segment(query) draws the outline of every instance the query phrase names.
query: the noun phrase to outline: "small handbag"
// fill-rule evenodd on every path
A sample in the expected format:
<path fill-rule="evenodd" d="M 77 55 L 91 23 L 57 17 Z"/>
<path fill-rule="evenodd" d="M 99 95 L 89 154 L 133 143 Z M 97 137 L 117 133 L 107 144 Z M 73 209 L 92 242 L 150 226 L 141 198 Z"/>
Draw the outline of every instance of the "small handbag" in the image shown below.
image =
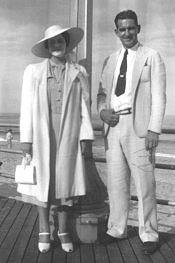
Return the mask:
<path fill-rule="evenodd" d="M 28 165 L 26 165 L 20 164 L 22 165 L 18 165 L 16 166 L 15 177 L 15 182 L 19 184 L 26 184 L 35 185 L 36 183 L 36 171 L 35 166 L 31 165 L 32 164 Z"/>
<path fill-rule="evenodd" d="M 36 180 L 36 168 L 31 163 L 31 155 L 27 153 L 25 157 L 23 157 L 22 164 L 16 166 L 15 177 L 15 182 L 19 184 L 26 184 L 35 185 L 37 183 Z"/>

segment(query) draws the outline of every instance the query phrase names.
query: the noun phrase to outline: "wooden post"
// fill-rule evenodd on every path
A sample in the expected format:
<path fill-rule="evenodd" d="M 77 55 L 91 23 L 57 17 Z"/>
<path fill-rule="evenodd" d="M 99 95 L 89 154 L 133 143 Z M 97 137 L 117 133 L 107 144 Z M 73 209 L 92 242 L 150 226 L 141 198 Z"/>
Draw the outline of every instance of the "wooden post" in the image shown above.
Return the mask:
<path fill-rule="evenodd" d="M 106 219 L 108 212 L 108 207 L 104 201 L 107 197 L 107 193 L 106 188 L 102 181 L 100 177 L 93 158 L 90 160 L 85 160 L 85 167 L 86 177 L 89 184 L 88 192 L 86 196 L 82 196 L 76 206 L 74 206 L 70 223 L 71 227 L 72 235 L 74 237 L 75 241 L 79 241 L 87 243 L 91 243 L 96 242 L 101 239 L 103 234 L 102 231 L 104 229 L 103 225 Z M 84 32 L 84 36 L 83 40 L 79 45 L 76 51 L 77 57 L 77 61 L 85 67 L 89 75 L 90 87 L 91 87 L 92 61 L 92 32 L 93 4 L 93 0 L 74 0 L 71 5 L 70 22 L 72 26 L 77 26 L 83 28 Z M 91 97 L 91 89 L 90 91 L 90 99 Z"/>
<path fill-rule="evenodd" d="M 77 59 L 86 69 L 89 75 L 90 86 L 91 88 L 91 84 L 92 64 L 92 35 L 93 15 L 93 0 L 75 0 L 73 1 L 71 0 L 70 5 L 70 25 L 73 26 L 77 26 L 83 28 L 84 32 L 84 37 L 80 44 L 79 45 L 76 51 L 77 55 Z"/>

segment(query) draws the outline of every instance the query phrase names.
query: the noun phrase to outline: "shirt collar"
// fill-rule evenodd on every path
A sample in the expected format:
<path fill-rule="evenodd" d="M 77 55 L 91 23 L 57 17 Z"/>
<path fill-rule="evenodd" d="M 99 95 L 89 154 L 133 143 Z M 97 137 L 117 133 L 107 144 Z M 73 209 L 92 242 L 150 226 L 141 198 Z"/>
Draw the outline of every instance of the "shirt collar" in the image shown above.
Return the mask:
<path fill-rule="evenodd" d="M 128 54 L 134 52 L 136 52 L 140 44 L 139 43 L 138 41 L 133 47 L 128 49 Z M 122 46 L 122 53 L 124 53 L 126 49 Z"/>
<path fill-rule="evenodd" d="M 54 68 L 56 67 L 62 69 L 66 68 L 65 67 L 65 64 L 64 63 L 60 64 L 56 64 L 50 59 L 48 59 L 48 71 L 47 69 L 48 73 L 47 71 L 48 75 L 48 79 L 49 78 L 53 77 L 53 73 L 52 73 Z"/>

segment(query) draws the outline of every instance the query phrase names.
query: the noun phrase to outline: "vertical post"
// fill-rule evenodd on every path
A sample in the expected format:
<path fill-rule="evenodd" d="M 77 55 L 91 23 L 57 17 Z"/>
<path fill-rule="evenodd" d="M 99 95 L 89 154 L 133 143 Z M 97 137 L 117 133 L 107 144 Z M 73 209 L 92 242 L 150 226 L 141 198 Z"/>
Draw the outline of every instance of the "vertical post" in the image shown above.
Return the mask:
<path fill-rule="evenodd" d="M 92 38 L 93 20 L 93 0 L 85 0 L 86 4 L 86 37 L 86 67 L 88 74 L 89 72 L 90 78 L 90 83 L 91 85 L 92 71 Z"/>
<path fill-rule="evenodd" d="M 90 86 L 91 88 L 91 84 L 92 64 L 92 35 L 93 15 L 93 0 L 73 0 L 75 1 L 70 0 L 70 25 L 73 26 L 78 26 L 84 29 L 84 37 L 83 41 L 79 44 L 79 46 L 76 51 L 77 55 L 77 59 L 86 69 L 89 75 Z"/>
<path fill-rule="evenodd" d="M 75 239 L 75 241 L 79 241 L 87 243 L 91 243 L 96 242 L 100 240 L 102 236 L 104 231 L 102 226 L 105 222 L 108 211 L 108 207 L 104 201 L 106 199 L 107 195 L 106 187 L 102 181 L 100 177 L 94 161 L 93 159 L 85 159 L 85 170 L 87 179 L 89 183 L 89 190 L 87 195 L 81 197 L 77 203 L 74 207 L 70 221 L 72 225 L 72 235 Z M 93 21 L 92 23 L 93 13 L 93 0 L 69 0 L 72 1 L 71 6 L 70 18 L 71 26 L 76 26 L 80 27 L 84 29 L 84 38 L 79 45 L 76 51 L 78 60 L 86 69 L 89 75 L 90 87 L 91 87 L 92 61 L 92 29 Z M 90 91 L 90 99 L 91 97 L 91 89 Z"/>
<path fill-rule="evenodd" d="M 80 46 L 79 51 L 80 63 L 82 63 L 85 67 L 89 75 L 90 85 L 91 87 L 91 83 L 92 65 L 92 35 L 93 15 L 93 0 L 85 0 L 83 1 L 79 0 L 78 13 L 78 25 L 83 28 L 84 28 L 84 40 Z"/>

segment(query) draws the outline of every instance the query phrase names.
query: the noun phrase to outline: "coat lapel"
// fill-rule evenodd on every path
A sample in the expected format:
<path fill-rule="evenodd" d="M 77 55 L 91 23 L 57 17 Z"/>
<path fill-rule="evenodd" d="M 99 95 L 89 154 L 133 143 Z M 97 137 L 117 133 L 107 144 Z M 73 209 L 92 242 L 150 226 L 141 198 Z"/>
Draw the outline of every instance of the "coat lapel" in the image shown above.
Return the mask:
<path fill-rule="evenodd" d="M 66 71 L 65 75 L 64 90 L 64 99 L 68 97 L 66 96 L 68 96 L 72 86 L 72 83 L 78 74 L 79 72 L 78 68 L 71 63 L 66 63 Z"/>
<path fill-rule="evenodd" d="M 48 59 L 45 59 L 44 61 L 40 63 L 40 65 L 37 69 L 35 73 L 35 78 L 37 83 L 35 84 L 40 88 L 37 90 L 38 94 L 40 109 L 42 109 L 42 113 L 46 118 L 47 123 L 49 124 L 49 110 L 48 101 L 47 84 L 47 79 L 48 63 Z M 42 107 L 42 105 L 45 105 L 45 107 Z"/>
<path fill-rule="evenodd" d="M 66 68 L 64 84 L 64 88 L 62 104 L 62 111 L 60 123 L 59 140 L 59 144 L 60 142 L 63 129 L 63 124 L 65 119 L 65 115 L 68 101 L 69 101 L 69 97 L 74 79 L 75 79 L 79 72 L 78 68 L 77 68 L 71 63 L 66 63 Z"/>
<path fill-rule="evenodd" d="M 66 70 L 65 75 L 64 86 L 63 99 L 62 112 L 64 112 L 66 107 L 68 98 L 71 90 L 72 84 L 77 75 L 78 75 L 79 71 L 74 65 L 70 63 L 66 63 Z"/>

